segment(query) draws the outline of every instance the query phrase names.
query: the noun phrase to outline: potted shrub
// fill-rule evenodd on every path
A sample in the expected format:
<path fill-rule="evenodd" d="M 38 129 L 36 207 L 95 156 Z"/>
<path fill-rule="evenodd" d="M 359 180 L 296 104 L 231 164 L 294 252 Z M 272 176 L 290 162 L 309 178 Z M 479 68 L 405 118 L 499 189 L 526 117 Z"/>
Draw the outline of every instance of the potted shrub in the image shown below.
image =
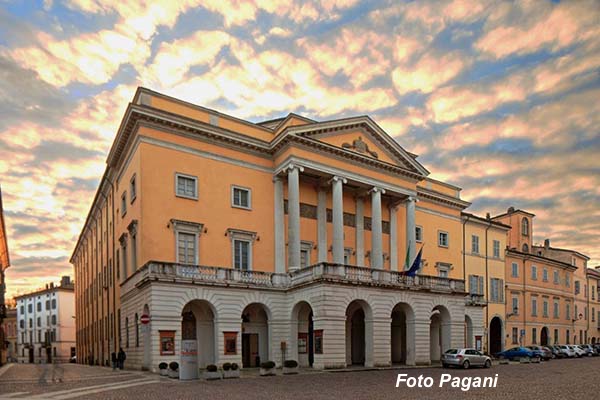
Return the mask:
<path fill-rule="evenodd" d="M 283 370 L 283 374 L 286 375 L 293 374 L 297 374 L 299 370 L 298 362 L 295 360 L 286 360 L 284 361 Z"/>
<path fill-rule="evenodd" d="M 260 376 L 274 376 L 276 375 L 275 370 L 275 362 L 271 361 L 265 361 L 267 362 L 262 362 L 260 365 Z"/>
<path fill-rule="evenodd" d="M 213 364 L 209 365 L 208 364 L 204 373 L 204 379 L 209 380 L 214 380 L 221 379 L 222 377 L 221 372 L 219 371 L 217 366 Z"/>
<path fill-rule="evenodd" d="M 240 371 L 238 365 L 235 363 L 224 363 L 222 367 L 223 369 L 223 378 L 227 379 L 232 378 L 239 378 L 240 376 Z"/>
<path fill-rule="evenodd" d="M 165 362 L 160 362 L 158 368 L 159 368 L 159 372 L 161 376 L 168 376 L 168 364 Z"/>
<path fill-rule="evenodd" d="M 179 377 L 179 366 L 177 362 L 173 361 L 174 362 L 169 363 L 169 368 L 168 375 L 170 378 L 174 378 L 178 379 Z"/>

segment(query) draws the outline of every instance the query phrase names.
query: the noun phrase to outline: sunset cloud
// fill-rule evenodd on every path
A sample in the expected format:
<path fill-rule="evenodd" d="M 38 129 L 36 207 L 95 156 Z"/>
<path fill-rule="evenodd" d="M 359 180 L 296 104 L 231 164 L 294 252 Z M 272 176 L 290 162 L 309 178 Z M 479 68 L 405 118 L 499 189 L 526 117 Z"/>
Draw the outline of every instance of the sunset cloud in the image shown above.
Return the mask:
<path fill-rule="evenodd" d="M 301 1 L 273 0 L 239 1 L 235 0 L 131 1 L 70 0 L 63 4 L 51 3 L 19 15 L 0 9 L 3 38 L 0 50 L 0 176 L 12 264 L 8 272 L 8 296 L 28 290 L 73 272 L 68 259 L 90 206 L 120 120 L 138 85 L 253 121 L 279 117 L 292 111 L 318 120 L 368 114 L 432 172 L 432 177 L 463 186 L 462 197 L 474 203 L 469 211 L 499 213 L 511 205 L 536 213 L 536 243 L 549 236 L 555 245 L 574 248 L 592 257 L 591 265 L 600 265 L 600 157 L 600 24 L 600 9 L 594 0 L 565 2 L 539 1 L 504 2 L 460 0 L 397 2 L 382 0 L 367 3 L 354 0 Z"/>

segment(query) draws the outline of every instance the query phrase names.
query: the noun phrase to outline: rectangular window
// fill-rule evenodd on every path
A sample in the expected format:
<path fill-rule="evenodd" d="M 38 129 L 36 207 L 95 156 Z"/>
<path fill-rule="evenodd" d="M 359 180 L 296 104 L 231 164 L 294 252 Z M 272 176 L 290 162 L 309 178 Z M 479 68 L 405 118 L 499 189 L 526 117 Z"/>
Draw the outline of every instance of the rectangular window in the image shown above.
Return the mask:
<path fill-rule="evenodd" d="M 483 295 L 484 291 L 483 284 L 483 276 L 473 275 L 469 275 L 469 294 L 474 295 Z"/>
<path fill-rule="evenodd" d="M 40 312 L 41 312 L 42 308 L 41 302 L 38 302 L 37 305 L 37 311 Z"/>
<path fill-rule="evenodd" d="M 415 240 L 418 242 L 422 242 L 423 240 L 423 228 L 420 226 L 416 226 L 415 229 Z"/>
<path fill-rule="evenodd" d="M 548 302 L 549 301 L 545 300 L 543 302 L 543 317 L 548 317 Z"/>
<path fill-rule="evenodd" d="M 198 199 L 197 182 L 197 177 L 176 173 L 176 196 L 181 197 L 193 199 Z"/>
<path fill-rule="evenodd" d="M 177 232 L 178 250 L 178 263 L 195 265 L 197 262 L 197 243 L 196 234 L 183 232 Z"/>
<path fill-rule="evenodd" d="M 121 248 L 122 260 L 123 276 L 125 280 L 128 277 L 127 272 L 127 247 L 125 243 Z"/>
<path fill-rule="evenodd" d="M 544 268 L 543 271 L 543 280 L 544 282 L 548 282 L 548 272 L 547 268 Z"/>
<path fill-rule="evenodd" d="M 136 235 L 132 235 L 131 238 L 131 250 L 132 270 L 134 274 L 137 269 L 137 244 Z"/>
<path fill-rule="evenodd" d="M 232 186 L 232 206 L 238 208 L 251 209 L 251 193 L 250 189 L 234 186 Z"/>
<path fill-rule="evenodd" d="M 302 268 L 306 268 L 309 264 L 309 250 L 301 250 L 300 256 L 301 255 L 300 263 L 300 267 Z"/>
<path fill-rule="evenodd" d="M 345 248 L 344 251 L 344 264 L 348 265 L 352 264 L 351 263 L 352 252 L 353 252 L 352 248 Z"/>
<path fill-rule="evenodd" d="M 532 265 L 531 268 L 531 279 L 533 280 L 537 280 L 537 267 L 534 265 Z"/>
<path fill-rule="evenodd" d="M 160 355 L 175 355 L 175 331 L 164 331 L 159 331 L 160 341 Z"/>
<path fill-rule="evenodd" d="M 130 202 L 133 203 L 133 202 L 136 198 L 137 193 L 136 182 L 136 175 L 134 174 L 130 181 Z"/>
<path fill-rule="evenodd" d="M 558 329 L 554 329 L 554 344 L 559 343 L 559 331 Z"/>
<path fill-rule="evenodd" d="M 565 278 L 565 283 L 566 287 L 570 287 L 570 277 L 568 273 L 566 273 Z"/>
<path fill-rule="evenodd" d="M 493 258 L 500 258 L 500 241 L 496 240 L 493 240 Z"/>
<path fill-rule="evenodd" d="M 531 302 L 531 315 L 535 317 L 536 315 L 537 317 L 537 299 L 536 297 L 532 297 Z"/>
<path fill-rule="evenodd" d="M 472 235 L 472 241 L 471 252 L 475 254 L 479 254 L 479 237 L 476 235 Z"/>
<path fill-rule="evenodd" d="M 245 240 L 239 240 L 237 239 L 233 241 L 234 247 L 234 268 L 239 270 L 246 271 L 250 270 L 250 242 Z"/>
<path fill-rule="evenodd" d="M 595 300 L 595 296 L 596 288 L 595 286 L 592 286 L 591 291 L 591 299 L 594 300 Z"/>
<path fill-rule="evenodd" d="M 513 297 L 512 300 L 512 312 L 516 315 L 520 314 L 519 313 L 519 308 L 518 299 L 517 297 Z"/>
<path fill-rule="evenodd" d="M 449 241 L 448 232 L 438 231 L 438 246 L 441 247 L 448 247 Z"/>
<path fill-rule="evenodd" d="M 512 330 L 512 342 L 513 344 L 517 344 L 518 342 L 518 329 L 517 327 L 513 327 Z"/>
<path fill-rule="evenodd" d="M 592 307 L 592 311 L 591 315 L 592 319 L 592 322 L 595 322 L 595 316 L 596 310 L 595 312 L 595 307 Z"/>
<path fill-rule="evenodd" d="M 559 303 L 558 301 L 554 301 L 553 310 L 553 317 L 555 318 L 559 318 Z"/>
<path fill-rule="evenodd" d="M 514 263 L 513 261 L 511 271 L 511 276 L 514 277 L 518 277 L 518 265 L 515 261 Z"/>
<path fill-rule="evenodd" d="M 536 328 L 532 328 L 532 344 L 537 344 L 537 330 Z"/>
<path fill-rule="evenodd" d="M 570 332 L 567 328 L 566 333 L 566 344 L 570 344 Z"/>
<path fill-rule="evenodd" d="M 554 284 L 558 284 L 560 283 L 559 272 L 555 270 L 553 273 L 553 278 Z"/>
<path fill-rule="evenodd" d="M 126 213 L 127 211 L 127 193 L 126 191 L 122 193 L 121 200 L 121 214 L 122 218 Z"/>
<path fill-rule="evenodd" d="M 571 319 L 570 306 L 570 305 L 568 302 L 566 305 L 566 319 L 569 320 Z"/>
<path fill-rule="evenodd" d="M 575 281 L 575 293 L 576 295 L 580 293 L 580 281 Z"/>
<path fill-rule="evenodd" d="M 224 336 L 224 354 L 227 355 L 236 355 L 237 353 L 237 338 L 238 332 L 223 332 Z"/>
<path fill-rule="evenodd" d="M 502 279 L 495 278 L 491 278 L 491 301 L 494 302 L 503 303 L 504 301 L 504 284 Z"/>

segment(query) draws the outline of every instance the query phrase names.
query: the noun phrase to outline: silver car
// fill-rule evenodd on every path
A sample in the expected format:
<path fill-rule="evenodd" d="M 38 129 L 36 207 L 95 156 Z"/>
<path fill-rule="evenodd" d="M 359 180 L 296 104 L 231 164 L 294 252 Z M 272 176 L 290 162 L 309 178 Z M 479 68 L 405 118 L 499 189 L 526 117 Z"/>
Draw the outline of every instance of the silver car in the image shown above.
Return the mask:
<path fill-rule="evenodd" d="M 467 369 L 473 366 L 479 366 L 489 368 L 492 366 L 491 358 L 476 349 L 468 348 L 461 348 L 457 349 L 449 349 L 442 355 L 441 360 L 443 367 L 446 368 L 450 366 L 454 366 Z"/>

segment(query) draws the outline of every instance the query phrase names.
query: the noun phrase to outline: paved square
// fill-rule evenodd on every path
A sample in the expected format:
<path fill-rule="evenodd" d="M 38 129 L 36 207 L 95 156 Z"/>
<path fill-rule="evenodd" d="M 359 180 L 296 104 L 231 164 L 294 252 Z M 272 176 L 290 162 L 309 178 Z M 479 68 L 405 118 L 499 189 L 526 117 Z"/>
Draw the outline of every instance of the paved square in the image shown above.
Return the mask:
<path fill-rule="evenodd" d="M 305 373 L 293 376 L 259 377 L 251 374 L 239 379 L 215 381 L 178 381 L 148 373 L 132 371 L 113 371 L 107 368 L 72 365 L 13 365 L 0 376 L 0 399 L 14 398 L 19 399 L 69 399 L 74 398 L 97 399 L 194 399 L 201 398 L 224 399 L 311 399 L 447 399 L 451 398 L 486 399 L 504 398 L 533 400 L 538 399 L 592 399 L 597 397 L 600 373 L 600 357 L 574 360 L 556 360 L 540 364 L 526 364 L 496 365 L 490 369 L 474 369 L 468 370 L 432 368 L 420 368 L 372 371 Z M 473 388 L 467 392 L 448 386 L 439 389 L 440 375 L 447 372 L 456 377 L 482 377 L 498 375 L 498 388 Z M 395 387 L 398 372 L 415 377 L 421 376 L 434 378 L 433 388 L 417 388 Z"/>

